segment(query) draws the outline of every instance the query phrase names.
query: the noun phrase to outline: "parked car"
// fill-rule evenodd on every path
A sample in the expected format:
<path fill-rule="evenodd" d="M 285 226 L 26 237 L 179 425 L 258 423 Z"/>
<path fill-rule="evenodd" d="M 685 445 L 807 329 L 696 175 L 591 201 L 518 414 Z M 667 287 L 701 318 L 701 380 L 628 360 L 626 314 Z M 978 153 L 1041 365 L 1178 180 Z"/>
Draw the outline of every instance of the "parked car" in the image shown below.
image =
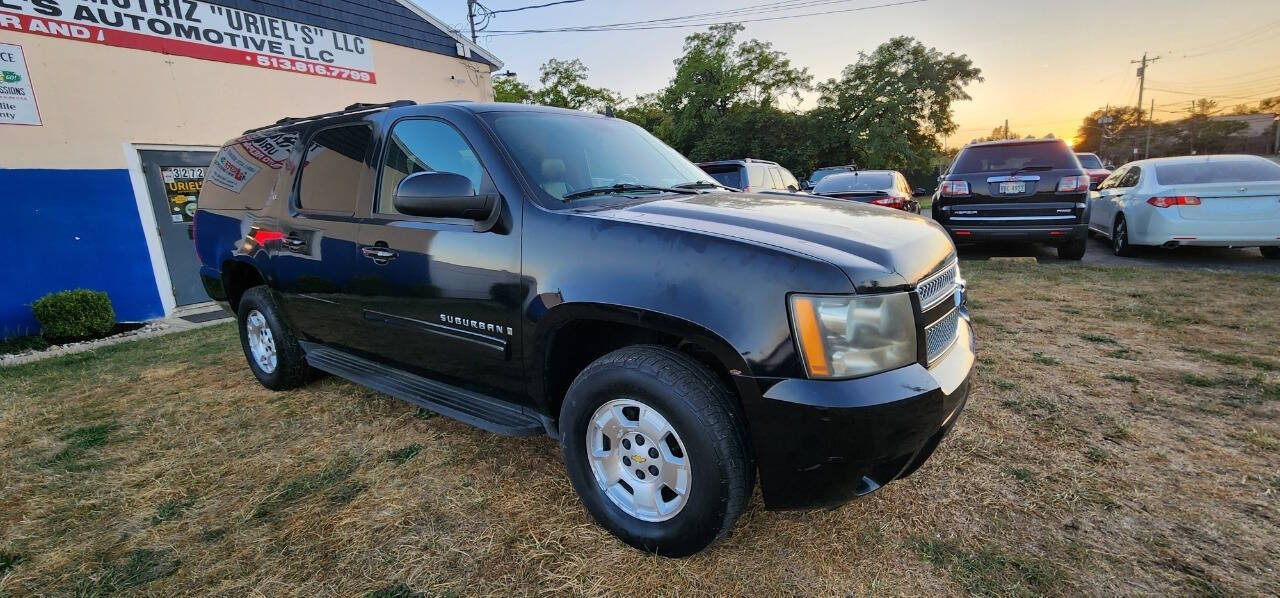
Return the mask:
<path fill-rule="evenodd" d="M 604 115 L 518 104 L 400 102 L 283 121 L 232 140 L 218 151 L 200 197 L 194 227 L 201 277 L 210 296 L 235 313 L 249 370 L 268 389 L 283 390 L 307 384 L 313 370 L 324 371 L 500 435 L 549 435 L 559 441 L 568 476 L 586 509 L 604 528 L 634 547 L 674 557 L 693 554 L 727 533 L 747 505 L 758 476 L 767 509 L 815 508 L 842 503 L 916 471 L 954 425 L 967 397 L 975 358 L 963 283 L 951 240 L 929 220 L 850 202 L 834 202 L 804 195 L 746 194 L 722 189 L 701 170 L 636 125 Z M 512 464 L 546 457 L 515 442 L 506 442 Z"/>
<path fill-rule="evenodd" d="M 1111 174 L 1111 170 L 1107 169 L 1099 157 L 1093 153 L 1077 152 L 1076 155 L 1081 164 L 1086 170 L 1090 179 L 1090 190 L 1096 189 L 1099 184 Z"/>
<path fill-rule="evenodd" d="M 959 242 L 1002 241 L 1043 242 L 1056 246 L 1059 259 L 1080 260 L 1085 253 L 1087 241 L 1089 177 L 1073 152 L 1059 139 L 1024 139 L 973 143 L 962 148 L 934 194 L 932 216 Z"/>
<path fill-rule="evenodd" d="M 864 170 L 830 175 L 821 179 L 811 192 L 816 195 L 856 201 L 893 208 L 917 214 L 921 213 L 919 203 L 914 199 L 915 193 L 901 173 L 891 170 Z"/>
<path fill-rule="evenodd" d="M 1135 161 L 1121 166 L 1092 193 L 1089 223 L 1091 230 L 1110 238 L 1115 255 L 1133 256 L 1144 246 L 1176 247 L 1186 245 L 1196 246 L 1259 247 L 1265 259 L 1280 259 L 1280 165 L 1264 158 L 1248 155 L 1215 155 L 1162 158 Z"/>
<path fill-rule="evenodd" d="M 848 165 L 844 165 L 823 167 L 816 169 L 804 183 L 802 188 L 807 190 L 812 189 L 825 177 L 834 174 L 850 172 L 857 170 L 857 166 L 853 164 Z"/>
<path fill-rule="evenodd" d="M 800 184 L 790 171 L 775 162 L 757 159 L 749 158 L 698 163 L 700 168 L 722 185 L 748 192 L 763 192 L 768 191 L 795 192 L 800 191 Z"/>

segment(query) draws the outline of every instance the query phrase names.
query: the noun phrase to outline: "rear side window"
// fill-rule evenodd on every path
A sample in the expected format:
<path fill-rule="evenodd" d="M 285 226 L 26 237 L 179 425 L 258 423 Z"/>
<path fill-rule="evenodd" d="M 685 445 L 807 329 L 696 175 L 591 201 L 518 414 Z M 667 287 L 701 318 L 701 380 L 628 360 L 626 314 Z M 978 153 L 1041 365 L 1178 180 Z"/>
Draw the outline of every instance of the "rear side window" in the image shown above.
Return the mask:
<path fill-rule="evenodd" d="M 748 174 L 750 187 L 754 189 L 762 189 L 769 188 L 770 184 L 768 176 L 763 166 L 754 165 L 746 167 Z"/>
<path fill-rule="evenodd" d="M 742 168 L 737 165 L 710 165 L 703 167 L 703 170 L 718 182 L 726 186 L 736 188 L 741 188 L 744 186 L 741 173 Z"/>
<path fill-rule="evenodd" d="M 1197 162 L 1155 165 L 1156 177 L 1160 184 L 1176 185 L 1215 183 L 1240 183 L 1264 181 L 1280 181 L 1280 165 L 1264 160 L 1217 160 L 1210 162 Z"/>
<path fill-rule="evenodd" d="M 769 169 L 770 178 L 772 182 L 772 188 L 778 190 L 786 189 L 778 168 L 774 167 L 770 167 Z"/>
<path fill-rule="evenodd" d="M 1129 168 L 1128 170 L 1115 186 L 1121 188 L 1130 188 L 1138 185 L 1141 175 L 1141 168 L 1135 165 Z"/>
<path fill-rule="evenodd" d="M 780 169 L 780 172 L 783 178 L 784 187 L 789 188 L 799 189 L 800 185 L 798 181 L 790 171 L 786 169 Z"/>
<path fill-rule="evenodd" d="M 263 208 L 276 184 L 278 174 L 297 144 L 298 134 L 290 132 L 265 134 L 236 139 L 220 149 L 206 173 L 205 185 L 201 187 L 198 205 L 205 209 L 257 210 Z"/>
<path fill-rule="evenodd" d="M 450 172 L 468 177 L 477 193 L 484 188 L 484 170 L 470 146 L 452 126 L 438 120 L 402 120 L 393 126 L 387 149 L 386 158 L 380 174 L 381 178 L 377 213 L 396 214 L 393 201 L 395 191 L 400 182 L 412 174 L 420 172 Z"/>
<path fill-rule="evenodd" d="M 1045 166 L 1055 169 L 1072 169 L 1079 168 L 1079 163 L 1072 152 L 1061 142 L 1033 143 L 1007 145 L 977 146 L 966 148 L 959 154 L 951 172 L 956 174 L 994 172 L 1005 172 L 1029 166 Z"/>
<path fill-rule="evenodd" d="M 303 156 L 298 191 L 298 208 L 305 210 L 347 213 L 354 213 L 371 136 L 371 128 L 364 124 L 340 126 L 322 130 L 314 135 L 309 143 Z"/>

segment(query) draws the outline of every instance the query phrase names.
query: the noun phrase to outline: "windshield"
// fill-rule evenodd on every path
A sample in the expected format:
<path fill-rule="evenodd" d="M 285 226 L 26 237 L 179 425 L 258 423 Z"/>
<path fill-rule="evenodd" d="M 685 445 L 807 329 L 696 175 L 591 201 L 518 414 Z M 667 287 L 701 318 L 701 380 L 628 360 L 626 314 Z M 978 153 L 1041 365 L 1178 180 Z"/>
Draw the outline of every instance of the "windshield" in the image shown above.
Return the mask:
<path fill-rule="evenodd" d="M 1163 185 L 1178 185 L 1212 183 L 1239 183 L 1265 181 L 1280 181 L 1280 165 L 1264 160 L 1234 160 L 1164 164 L 1155 166 L 1157 180 Z"/>
<path fill-rule="evenodd" d="M 483 114 L 526 175 L 545 193 L 556 200 L 566 201 L 566 196 L 585 190 L 618 185 L 641 185 L 666 187 L 710 180 L 705 172 L 638 126 L 623 120 L 582 115 L 529 111 L 523 112 L 494 112 Z M 619 189 L 616 194 L 632 194 L 653 192 Z M 575 199 L 575 204 L 591 200 Z M 609 193 L 594 196 L 607 198 Z"/>
<path fill-rule="evenodd" d="M 838 193 L 864 191 L 885 191 L 894 187 L 893 176 L 885 173 L 848 173 L 824 177 L 813 189 L 813 193 Z"/>
<path fill-rule="evenodd" d="M 1087 169 L 1102 169 L 1103 167 L 1098 157 L 1093 154 L 1077 154 L 1077 157 L 1083 167 Z"/>
<path fill-rule="evenodd" d="M 708 174 L 718 182 L 726 186 L 740 189 L 744 187 L 742 179 L 742 168 L 735 164 L 729 164 L 727 165 L 709 165 L 701 168 Z"/>
<path fill-rule="evenodd" d="M 1053 169 L 1077 169 L 1079 163 L 1063 142 L 1042 143 L 1033 143 L 966 147 L 960 153 L 952 169 L 952 173 L 1006 172 L 1029 166 L 1044 166 Z"/>

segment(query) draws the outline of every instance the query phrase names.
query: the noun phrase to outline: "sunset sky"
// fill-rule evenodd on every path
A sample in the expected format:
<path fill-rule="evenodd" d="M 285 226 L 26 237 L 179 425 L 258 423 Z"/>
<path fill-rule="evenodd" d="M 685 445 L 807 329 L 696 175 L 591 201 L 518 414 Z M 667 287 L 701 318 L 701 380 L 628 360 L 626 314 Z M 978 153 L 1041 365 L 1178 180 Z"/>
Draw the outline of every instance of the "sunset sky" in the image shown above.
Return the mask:
<path fill-rule="evenodd" d="M 955 106 L 960 130 L 948 141 L 951 146 L 985 134 L 1008 119 L 1013 132 L 1073 138 L 1083 115 L 1105 105 L 1134 105 L 1138 94 L 1134 61 L 1145 52 L 1162 57 L 1149 68 L 1145 104 L 1155 98 L 1157 119 L 1177 118 L 1196 97 L 1214 97 L 1225 107 L 1280 93 L 1280 0 L 1156 1 L 927 0 L 917 3 L 859 11 L 746 24 L 745 36 L 768 41 L 820 80 L 835 76 L 862 51 L 868 51 L 894 35 L 910 35 L 942 51 L 967 54 L 982 71 L 986 81 L 968 88 L 974 99 Z M 661 89 L 671 76 L 685 35 L 698 29 L 483 36 L 480 41 L 526 82 L 536 82 L 538 65 L 550 58 L 581 58 L 591 70 L 590 83 L 631 95 Z M 496 15 L 489 30 L 516 30 L 639 21 L 766 4 L 799 6 L 743 19 L 839 10 L 889 3 L 896 0 L 795 0 L 784 2 L 716 0 L 686 1 L 587 0 L 553 7 Z M 432 13 L 465 31 L 465 0 L 418 0 Z M 482 0 L 485 7 L 498 10 L 543 3 L 551 0 Z M 714 16 L 703 21 L 733 20 Z"/>

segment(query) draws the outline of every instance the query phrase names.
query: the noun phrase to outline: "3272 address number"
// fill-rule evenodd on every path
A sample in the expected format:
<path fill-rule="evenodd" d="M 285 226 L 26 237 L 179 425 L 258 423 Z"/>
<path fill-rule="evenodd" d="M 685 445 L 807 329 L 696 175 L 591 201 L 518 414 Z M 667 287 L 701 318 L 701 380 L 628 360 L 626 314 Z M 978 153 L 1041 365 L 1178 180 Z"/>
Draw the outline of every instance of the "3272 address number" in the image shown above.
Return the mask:
<path fill-rule="evenodd" d="M 372 81 L 372 75 L 366 71 L 293 60 L 262 55 L 257 55 L 257 62 L 259 66 L 281 70 L 359 81 L 368 82 Z"/>

